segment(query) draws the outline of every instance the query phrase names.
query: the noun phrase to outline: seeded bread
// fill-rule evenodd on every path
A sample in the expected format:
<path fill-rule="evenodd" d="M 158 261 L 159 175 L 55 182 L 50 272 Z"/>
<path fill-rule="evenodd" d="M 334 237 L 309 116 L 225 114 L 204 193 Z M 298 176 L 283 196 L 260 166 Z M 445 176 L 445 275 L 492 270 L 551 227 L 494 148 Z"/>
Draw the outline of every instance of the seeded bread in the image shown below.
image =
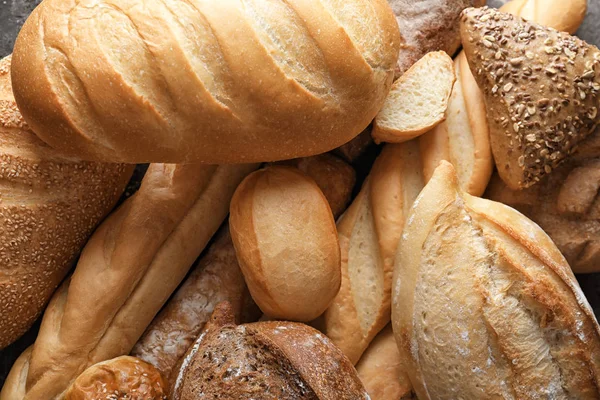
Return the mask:
<path fill-rule="evenodd" d="M 122 356 L 113 359 L 98 363 L 88 368 L 77 378 L 66 392 L 64 400 L 166 400 L 166 386 L 162 376 L 153 366 L 134 357 Z"/>
<path fill-rule="evenodd" d="M 472 72 L 483 91 L 486 105 L 492 149 L 499 174 L 509 187 L 517 189 L 531 186 L 553 170 L 574 151 L 579 143 L 591 133 L 600 120 L 598 108 L 600 85 L 600 52 L 597 48 L 571 36 L 486 7 L 487 8 L 465 10 L 461 22 L 461 33 L 464 47 Z"/>
<path fill-rule="evenodd" d="M 598 399 L 600 391 L 600 329 L 593 312 L 566 261 L 549 237 L 534 223 L 521 214 L 505 205 L 471 196 L 459 189 L 457 177 L 452 165 L 444 161 L 438 168 L 411 210 L 398 251 L 394 273 L 393 328 L 401 354 L 408 360 L 407 373 L 420 400 L 461 398 L 467 400 L 495 398 L 530 400 L 543 398 L 554 399 Z"/>
<path fill-rule="evenodd" d="M 377 142 L 401 143 L 423 134 L 445 119 L 448 102 L 455 80 L 454 69 L 452 59 L 443 51 L 428 53 L 418 61 L 395 82 L 382 107 L 374 120 L 373 137 Z"/>
<path fill-rule="evenodd" d="M 294 400 L 298 399 L 321 400 L 364 400 L 369 398 L 352 365 L 327 337 L 314 329 L 302 324 L 290 322 L 261 322 L 236 326 L 228 304 L 221 302 L 217 307 L 205 329 L 183 359 L 171 379 L 170 400 L 194 400 L 224 398 L 246 400 L 259 398 L 266 400 Z"/>
<path fill-rule="evenodd" d="M 133 166 L 84 162 L 52 149 L 36 137 L 29 129 L 18 110 L 13 97 L 10 76 L 11 56 L 0 60 L 0 294 L 0 349 L 4 348 L 25 333 L 39 316 L 52 294 L 74 263 L 77 256 L 95 227 L 113 207 L 125 188 L 133 170 Z"/>
<path fill-rule="evenodd" d="M 359 194 L 337 223 L 342 259 L 342 282 L 340 290 L 333 302 L 324 315 L 324 332 L 344 353 L 354 364 L 358 362 L 362 354 L 376 335 L 390 321 L 391 293 L 391 277 L 396 249 L 401 236 L 405 218 L 414 200 L 424 185 L 420 163 L 418 142 L 411 141 L 401 144 L 388 144 L 383 148 Z"/>

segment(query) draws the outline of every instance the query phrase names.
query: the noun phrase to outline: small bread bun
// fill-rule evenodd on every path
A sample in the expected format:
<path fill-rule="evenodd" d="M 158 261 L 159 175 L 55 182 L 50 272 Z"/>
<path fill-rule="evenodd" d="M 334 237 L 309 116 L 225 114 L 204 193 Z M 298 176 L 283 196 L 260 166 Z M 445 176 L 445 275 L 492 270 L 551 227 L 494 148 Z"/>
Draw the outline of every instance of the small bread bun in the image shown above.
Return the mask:
<path fill-rule="evenodd" d="M 166 385 L 158 371 L 151 365 L 137 358 L 128 356 L 123 356 L 96 364 L 88 368 L 75 380 L 66 393 L 65 400 L 102 400 L 106 399 L 115 400 L 166 400 Z"/>
<path fill-rule="evenodd" d="M 252 296 L 263 312 L 271 317 L 299 321 L 309 321 L 321 315 L 330 304 L 339 290 L 341 282 L 340 251 L 336 228 L 332 213 L 325 197 L 315 182 L 297 169 L 279 166 L 272 166 L 249 175 L 239 186 L 231 202 L 230 229 L 238 260 Z"/>

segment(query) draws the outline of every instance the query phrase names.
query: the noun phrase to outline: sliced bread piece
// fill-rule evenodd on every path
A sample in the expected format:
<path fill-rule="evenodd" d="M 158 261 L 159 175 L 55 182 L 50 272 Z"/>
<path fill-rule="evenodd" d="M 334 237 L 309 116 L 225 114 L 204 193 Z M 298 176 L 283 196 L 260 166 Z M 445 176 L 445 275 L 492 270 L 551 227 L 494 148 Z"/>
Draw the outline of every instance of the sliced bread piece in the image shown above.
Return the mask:
<path fill-rule="evenodd" d="M 373 132 L 373 137 L 377 143 L 382 142 L 401 143 L 423 134 L 444 120 L 449 98 L 455 81 L 454 67 L 452 59 L 443 51 L 429 52 L 418 61 L 403 75 L 394 83 L 382 108 L 376 117 Z"/>
<path fill-rule="evenodd" d="M 515 190 L 531 186 L 553 170 L 574 151 L 579 143 L 591 133 L 600 121 L 598 106 L 600 99 L 600 50 L 573 36 L 486 7 L 477 9 L 471 8 L 464 11 L 461 21 L 461 35 L 465 52 L 471 69 L 483 93 L 486 105 L 492 150 L 500 176 L 509 187 Z"/>

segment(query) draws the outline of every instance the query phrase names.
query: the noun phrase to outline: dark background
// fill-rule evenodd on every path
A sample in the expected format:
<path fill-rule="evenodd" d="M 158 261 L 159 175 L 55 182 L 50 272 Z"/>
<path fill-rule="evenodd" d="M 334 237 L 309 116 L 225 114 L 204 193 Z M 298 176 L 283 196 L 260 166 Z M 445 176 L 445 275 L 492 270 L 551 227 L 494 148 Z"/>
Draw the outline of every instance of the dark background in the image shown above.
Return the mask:
<path fill-rule="evenodd" d="M 0 58 L 11 53 L 18 30 L 35 6 L 39 4 L 40 0 L 0 0 Z M 0 388 L 14 360 L 34 341 L 39 327 L 39 320 L 25 336 L 6 349 L 0 352 Z M 600 45 L 600 0 L 588 0 L 588 14 L 582 26 L 577 35 L 592 44 Z M 577 277 L 583 289 L 597 316 L 600 316 L 600 272 L 599 274 L 581 275 Z M 128 196 L 135 191 L 146 168 L 139 166 L 126 193 Z M 370 165 L 369 160 L 364 162 L 360 162 L 356 165 L 359 175 L 364 177 L 367 172 L 365 167 Z M 488 0 L 488 4 L 497 7 L 506 2 L 505 0 Z M 375 153 L 373 152 L 365 157 L 372 160 Z"/>

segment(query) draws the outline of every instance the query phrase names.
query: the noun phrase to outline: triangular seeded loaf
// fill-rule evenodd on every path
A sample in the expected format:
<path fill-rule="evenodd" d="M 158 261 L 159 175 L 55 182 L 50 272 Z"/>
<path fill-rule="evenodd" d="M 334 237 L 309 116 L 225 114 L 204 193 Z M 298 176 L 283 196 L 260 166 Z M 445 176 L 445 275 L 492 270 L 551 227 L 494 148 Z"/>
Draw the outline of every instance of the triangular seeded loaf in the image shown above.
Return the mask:
<path fill-rule="evenodd" d="M 520 18 L 485 7 L 465 9 L 461 19 L 461 38 L 471 70 L 484 94 L 492 148 L 499 174 L 508 186 L 514 189 L 529 187 L 548 174 L 576 149 L 577 145 L 592 132 L 600 120 L 599 106 L 600 74 L 600 52 L 596 47 L 568 34 L 528 22 Z"/>

